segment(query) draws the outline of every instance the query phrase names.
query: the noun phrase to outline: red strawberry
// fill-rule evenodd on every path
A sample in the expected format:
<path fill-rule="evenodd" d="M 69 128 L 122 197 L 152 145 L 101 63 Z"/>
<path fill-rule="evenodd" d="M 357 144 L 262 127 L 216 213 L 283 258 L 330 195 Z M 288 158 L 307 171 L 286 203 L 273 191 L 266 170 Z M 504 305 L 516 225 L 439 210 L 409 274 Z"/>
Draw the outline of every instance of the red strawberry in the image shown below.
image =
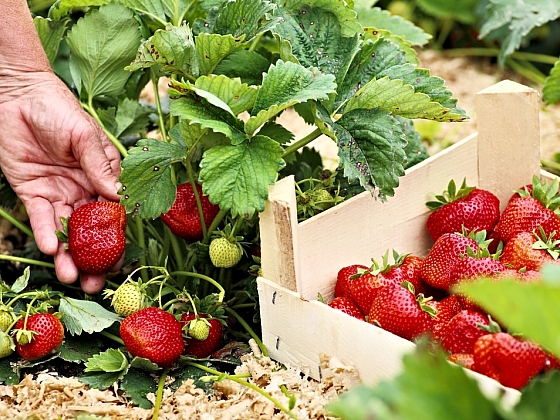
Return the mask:
<path fill-rule="evenodd" d="M 27 318 L 27 323 L 23 317 L 15 324 L 14 328 L 16 330 L 16 350 L 21 357 L 26 360 L 31 361 L 43 358 L 59 348 L 63 341 L 64 337 L 64 329 L 62 324 L 57 317 L 49 313 L 39 313 L 31 315 Z M 32 332 L 30 339 L 25 333 L 25 331 Z"/>
<path fill-rule="evenodd" d="M 448 356 L 447 360 L 460 366 L 467 369 L 473 370 L 474 364 L 474 358 L 472 354 L 464 353 L 455 353 Z"/>
<path fill-rule="evenodd" d="M 442 195 L 436 196 L 437 201 L 430 201 L 425 204 L 433 211 L 429 216 L 427 222 L 428 232 L 434 241 L 438 239 L 443 233 L 455 233 L 462 232 L 463 228 L 469 231 L 478 231 L 483 230 L 490 232 L 496 224 L 500 216 L 500 206 L 499 199 L 491 192 L 473 187 L 467 187 L 465 179 L 458 192 L 455 183 L 452 179 L 448 184 L 448 188 Z"/>
<path fill-rule="evenodd" d="M 555 232 L 551 233 L 548 237 L 540 226 L 538 233 L 520 232 L 511 238 L 504 247 L 500 260 L 514 270 L 518 270 L 522 269 L 538 271 L 543 263 L 547 262 L 551 262 L 557 259 L 560 253 L 559 240 L 554 240 Z"/>
<path fill-rule="evenodd" d="M 366 272 L 354 279 L 350 285 L 350 296 L 364 314 L 368 314 L 372 303 L 376 296 L 383 287 L 396 284 L 392 280 L 388 279 L 377 270 Z"/>
<path fill-rule="evenodd" d="M 534 177 L 533 182 L 532 195 L 529 195 L 527 191 L 518 191 L 519 196 L 509 202 L 502 214 L 495 228 L 495 232 L 499 239 L 505 243 L 509 241 L 520 232 L 532 232 L 541 225 L 547 237 L 553 232 L 560 232 L 560 220 L 556 212 L 560 204 L 560 199 L 558 195 L 558 178 L 550 185 L 546 187 L 541 183 L 538 177 Z"/>
<path fill-rule="evenodd" d="M 547 372 L 553 370 L 560 370 L 560 359 L 552 354 L 548 352 L 545 352 L 545 362 L 543 368 L 544 372 Z"/>
<path fill-rule="evenodd" d="M 222 323 L 216 318 L 212 318 L 207 315 L 199 313 L 199 318 L 206 318 L 210 324 L 210 329 L 209 334 L 205 340 L 199 340 L 190 337 L 186 338 L 185 345 L 184 354 L 190 355 L 199 358 L 206 358 L 216 351 L 219 347 L 222 341 L 223 327 Z M 194 312 L 186 312 L 181 315 L 180 323 L 184 327 L 191 321 L 195 320 L 196 316 Z"/>
<path fill-rule="evenodd" d="M 393 252 L 394 264 L 387 264 L 386 260 L 388 253 L 384 258 L 384 264 L 381 273 L 387 278 L 394 281 L 394 283 L 399 284 L 406 281 L 413 285 L 416 293 L 423 293 L 424 295 L 428 295 L 428 287 L 421 278 L 421 268 L 423 260 L 421 257 L 409 254 L 400 254 Z"/>
<path fill-rule="evenodd" d="M 167 213 L 161 215 L 161 219 L 171 230 L 174 235 L 183 238 L 189 242 L 195 242 L 201 240 L 203 237 L 202 225 L 193 188 L 190 183 L 181 184 L 177 189 L 177 196 L 174 203 Z M 209 227 L 219 211 L 219 206 L 213 204 L 209 201 L 208 197 L 203 195 L 201 186 L 197 184 L 196 188 L 202 207 L 205 225 Z"/>
<path fill-rule="evenodd" d="M 445 333 L 449 323 L 454 316 L 462 310 L 461 305 L 456 295 L 450 295 L 438 301 L 433 300 L 425 303 L 436 311 L 436 313 L 433 319 L 432 333 L 433 337 L 436 341 L 441 341 Z"/>
<path fill-rule="evenodd" d="M 463 310 L 454 316 L 448 324 L 442 340 L 442 345 L 447 352 L 452 353 L 472 353 L 476 341 L 480 336 L 488 334 L 488 331 L 481 328 L 481 326 L 488 326 L 489 322 L 488 317 L 479 312 L 468 310 Z"/>
<path fill-rule="evenodd" d="M 73 212 L 68 221 L 68 246 L 77 267 L 85 273 L 96 274 L 103 274 L 116 264 L 124 252 L 126 243 L 125 233 L 126 225 L 126 213 L 123 205 L 112 202 L 91 202 L 81 206 Z"/>
<path fill-rule="evenodd" d="M 496 256 L 491 256 L 487 250 L 479 248 L 479 250 L 475 253 L 468 247 L 466 254 L 460 256 L 450 271 L 449 278 L 450 284 L 453 285 L 461 282 L 462 281 L 475 279 L 484 276 L 492 276 L 498 272 L 503 271 L 507 268 L 504 263 L 498 261 Z"/>
<path fill-rule="evenodd" d="M 473 251 L 478 251 L 478 242 L 472 237 L 482 238 L 483 234 L 479 233 L 469 235 L 470 237 L 454 233 L 445 233 L 437 239 L 425 258 L 421 267 L 421 275 L 425 282 L 433 287 L 445 290 L 449 290 L 452 283 L 450 275 L 455 264 L 461 259 L 461 255 L 465 255 L 469 246 Z"/>
<path fill-rule="evenodd" d="M 522 282 L 540 282 L 540 272 L 536 270 L 526 270 L 523 268 L 519 270 L 515 270 L 509 268 L 505 270 L 495 274 L 494 279 L 498 280 L 506 278 L 512 278 L 518 280 Z"/>
<path fill-rule="evenodd" d="M 164 367 L 169 366 L 176 362 L 182 353 L 184 348 L 184 344 L 182 334 L 182 326 L 172 314 L 156 307 L 149 307 L 140 310 L 125 318 L 120 327 L 120 335 L 127 349 L 133 357 L 145 357 L 154 363 Z"/>
<path fill-rule="evenodd" d="M 412 340 L 422 334 L 427 333 L 432 330 L 433 319 L 430 313 L 433 313 L 433 309 L 425 305 L 426 300 L 422 294 L 417 296 L 409 289 L 400 285 L 387 285 L 379 290 L 371 306 L 368 321 L 373 324 L 407 340 Z"/>
<path fill-rule="evenodd" d="M 347 314 L 363 321 L 365 321 L 365 316 L 356 304 L 351 298 L 347 297 L 340 296 L 335 298 L 327 305 L 335 309 L 337 309 Z"/>
<path fill-rule="evenodd" d="M 521 389 L 534 377 L 542 370 L 545 364 L 545 353 L 539 346 L 534 343 L 514 337 L 507 333 L 499 332 L 499 333 L 483 335 L 476 341 L 473 352 L 474 364 L 473 369 L 498 381 L 504 386 L 516 389 Z"/>
<path fill-rule="evenodd" d="M 350 283 L 360 274 L 366 272 L 370 268 L 363 265 L 358 264 L 354 264 L 349 266 L 343 267 L 337 274 L 337 280 L 335 285 L 334 296 L 337 297 L 350 297 Z"/>

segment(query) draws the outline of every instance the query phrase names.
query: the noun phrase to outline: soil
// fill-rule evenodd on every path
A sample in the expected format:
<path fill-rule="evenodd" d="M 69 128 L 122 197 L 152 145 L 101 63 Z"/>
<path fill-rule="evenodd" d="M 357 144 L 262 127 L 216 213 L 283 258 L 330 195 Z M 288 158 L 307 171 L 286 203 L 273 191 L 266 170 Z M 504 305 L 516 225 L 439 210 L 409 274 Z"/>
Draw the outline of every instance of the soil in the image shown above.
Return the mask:
<path fill-rule="evenodd" d="M 81 413 L 90 413 L 105 419 L 150 419 L 153 411 L 135 407 L 114 389 L 103 391 L 88 388 L 74 377 L 66 377 L 54 371 L 46 371 L 26 376 L 18 386 L 0 386 L 0 417 L 12 419 L 72 419 Z M 328 419 L 324 406 L 339 395 L 357 384 L 359 379 L 353 369 L 325 355 L 323 365 L 323 378 L 320 382 L 311 380 L 296 369 L 282 367 L 258 352 L 258 348 L 254 347 L 253 353 L 245 357 L 237 373 L 252 373 L 251 382 L 270 393 L 287 407 L 288 399 L 279 386 L 284 385 L 296 398 L 295 414 L 302 419 Z M 446 58 L 434 51 L 422 51 L 419 55 L 422 67 L 430 69 L 432 75 L 444 78 L 446 85 L 458 100 L 458 106 L 464 109 L 470 117 L 469 122 L 446 124 L 421 121 L 416 122 L 417 129 L 422 133 L 432 154 L 476 131 L 476 92 L 504 79 L 509 79 L 531 86 L 530 82 L 516 75 L 500 69 L 486 61 L 474 61 L 468 58 Z M 230 381 L 215 383 L 213 395 L 208 396 L 189 379 L 175 393 L 165 390 L 160 415 L 160 419 L 288 419 L 287 415 L 275 408 L 273 404 L 254 391 Z M 543 105 L 541 112 L 541 152 L 543 159 L 550 160 L 560 149 L 560 107 Z M 313 142 L 313 146 L 320 150 L 328 167 L 336 167 L 337 153 L 335 144 L 329 138 L 321 137 Z M 282 114 L 281 121 L 293 131 L 298 139 L 312 131 L 313 127 L 308 126 L 292 111 Z M 4 221 L 0 221 L 0 252 L 9 253 L 11 245 L 6 239 L 9 235 L 14 235 L 14 228 Z"/>

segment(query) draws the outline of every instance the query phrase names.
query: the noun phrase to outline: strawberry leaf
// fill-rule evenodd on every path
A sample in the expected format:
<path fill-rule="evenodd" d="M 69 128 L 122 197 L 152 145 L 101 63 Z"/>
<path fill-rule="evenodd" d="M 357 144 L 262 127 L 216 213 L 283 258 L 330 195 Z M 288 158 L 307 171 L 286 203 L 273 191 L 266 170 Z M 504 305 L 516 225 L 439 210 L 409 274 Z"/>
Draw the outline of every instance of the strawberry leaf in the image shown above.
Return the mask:
<path fill-rule="evenodd" d="M 176 0 L 172 1 L 164 0 L 122 0 L 122 3 L 129 8 L 150 17 L 165 26 L 168 21 L 182 22 L 183 20 L 182 16 L 186 13 L 188 6 L 187 0 Z M 176 10 L 178 11 L 178 15 L 176 15 Z M 174 19 L 168 19 L 170 18 L 176 18 Z"/>
<path fill-rule="evenodd" d="M 125 395 L 131 399 L 134 404 L 143 409 L 151 409 L 153 405 L 147 397 L 149 393 L 155 394 L 157 390 L 157 383 L 150 372 L 145 372 L 141 370 L 131 368 L 122 379 L 121 388 L 125 391 Z"/>
<path fill-rule="evenodd" d="M 244 126 L 246 134 L 252 134 L 264 123 L 277 115 L 282 111 L 296 104 L 310 100 L 327 99 L 327 95 L 335 92 L 336 86 L 333 75 L 323 74 L 317 69 L 313 68 L 307 69 L 295 63 L 279 60 L 276 64 L 271 66 L 268 72 L 263 78 L 263 83 L 259 90 L 249 119 Z"/>
<path fill-rule="evenodd" d="M 264 210 L 265 201 L 268 196 L 268 186 L 276 181 L 278 171 L 283 167 L 284 163 L 281 157 L 283 150 L 277 142 L 265 136 L 258 135 L 238 145 L 222 146 L 217 146 L 207 151 L 200 164 L 201 168 L 200 177 L 204 193 L 208 195 L 211 202 L 219 205 L 222 210 L 231 210 L 232 218 L 241 215 L 248 218 L 256 211 L 260 212 Z"/>
<path fill-rule="evenodd" d="M 113 0 L 57 0 L 49 10 L 49 14 L 48 17 L 54 20 L 59 20 L 61 19 L 70 13 L 76 8 L 89 7 L 100 6 L 105 5 L 111 2 Z"/>
<path fill-rule="evenodd" d="M 544 82 L 543 91 L 543 99 L 546 103 L 548 105 L 559 102 L 560 100 L 560 60 L 557 61 L 547 77 Z"/>
<path fill-rule="evenodd" d="M 519 402 L 515 408 L 516 418 L 522 419 L 549 420 L 560 418 L 560 405 L 556 397 L 560 384 L 560 371 L 554 370 L 544 377 L 539 377 L 531 381 L 528 386 L 524 388 Z"/>
<path fill-rule="evenodd" d="M 196 51 L 201 75 L 208 75 L 214 72 L 214 70 L 218 64 L 223 64 L 222 58 L 226 57 L 231 58 L 231 55 L 240 45 L 232 35 L 209 34 L 202 32 L 195 37 Z M 253 67 L 244 62 L 242 67 L 252 71 Z M 267 60 L 265 72 L 269 65 Z M 217 70 L 215 74 L 219 74 Z"/>
<path fill-rule="evenodd" d="M 177 145 L 152 139 L 138 141 L 137 147 L 130 150 L 128 155 L 122 162 L 123 171 L 120 180 L 123 186 L 119 192 L 122 196 L 121 201 L 128 213 L 134 212 L 142 218 L 155 218 L 168 211 L 175 200 L 175 187 L 171 178 L 171 164 L 184 158 L 186 149 Z"/>
<path fill-rule="evenodd" d="M 87 360 L 100 352 L 101 347 L 103 347 L 103 342 L 98 338 L 91 336 L 84 340 L 83 337 L 75 337 L 71 335 L 67 335 L 58 350 L 60 358 L 66 361 L 77 363 L 85 362 Z"/>
<path fill-rule="evenodd" d="M 187 22 L 178 27 L 167 24 L 166 30 L 157 30 L 152 37 L 142 43 L 139 48 L 135 59 L 129 66 L 125 67 L 126 70 L 133 71 L 144 68 L 148 68 L 156 64 L 160 66 L 160 71 L 176 74 L 191 75 L 198 75 L 199 71 L 198 58 L 196 53 L 193 35 Z"/>
<path fill-rule="evenodd" d="M 60 298 L 59 312 L 63 314 L 61 321 L 62 321 L 66 330 L 72 335 L 79 335 L 85 332 L 90 334 L 94 332 L 99 332 L 109 327 L 115 322 L 121 320 L 116 314 L 107 310 L 96 302 L 92 301 L 79 300 L 67 297 Z"/>
<path fill-rule="evenodd" d="M 215 66 L 214 74 L 224 74 L 231 78 L 240 78 L 242 82 L 248 85 L 262 85 L 262 75 L 267 72 L 270 66 L 270 62 L 260 54 L 254 51 L 244 50 L 239 50 L 226 57 Z"/>
<path fill-rule="evenodd" d="M 57 57 L 61 41 L 67 28 L 68 20 L 52 20 L 38 16 L 34 18 L 34 23 L 38 34 L 41 40 L 43 47 L 51 65 L 53 65 Z"/>
<path fill-rule="evenodd" d="M 395 35 L 388 31 L 376 28 L 370 28 L 364 28 L 364 40 L 370 39 L 376 41 L 379 39 L 385 39 L 390 41 L 398 46 L 405 54 L 407 62 L 418 66 L 419 62 L 416 51 L 411 44 L 407 42 L 404 38 L 397 35 Z"/>
<path fill-rule="evenodd" d="M 366 28 L 368 27 L 386 30 L 392 34 L 403 38 L 409 43 L 416 46 L 421 46 L 426 44 L 433 36 L 425 32 L 420 28 L 402 17 L 397 15 L 391 15 L 391 13 L 378 7 L 367 8 L 356 5 L 356 10 L 358 15 L 358 19 L 362 26 Z"/>
<path fill-rule="evenodd" d="M 71 54 L 69 64 L 72 77 L 80 94 L 85 91 L 89 97 L 95 97 L 103 95 L 115 96 L 121 93 L 131 73 L 123 69 L 134 59 L 136 50 L 140 44 L 141 39 L 137 21 L 130 10 L 118 3 L 111 3 L 97 9 L 93 9 L 76 23 L 68 34 L 67 39 Z"/>
<path fill-rule="evenodd" d="M 85 372 L 118 372 L 127 371 L 129 364 L 127 359 L 120 349 L 111 348 L 106 351 L 95 355 L 89 358 L 85 363 Z"/>
<path fill-rule="evenodd" d="M 88 372 L 79 377 L 79 381 L 87 385 L 91 388 L 99 389 L 100 390 L 104 390 L 110 387 L 124 376 L 124 371 L 112 372 L 108 372 L 97 371 L 93 372 Z"/>
<path fill-rule="evenodd" d="M 102 109 L 98 110 L 98 114 L 104 125 L 114 136 L 118 138 L 139 133 L 144 132 L 150 121 L 149 116 L 152 111 L 138 102 L 128 98 L 126 98 L 119 102 L 117 109 L 113 107 L 106 109 Z"/>
<path fill-rule="evenodd" d="M 397 79 L 391 79 L 387 76 L 382 78 L 373 80 L 369 82 L 359 90 L 356 93 L 348 102 L 345 108 L 345 113 L 358 108 L 387 110 L 394 114 L 413 119 L 426 119 L 449 122 L 454 121 L 459 121 L 463 118 L 462 114 L 453 112 L 443 106 L 437 102 L 432 102 L 429 96 L 423 93 L 416 92 L 413 86 L 406 84 L 401 80 Z"/>
<path fill-rule="evenodd" d="M 376 189 L 382 200 L 394 194 L 394 190 L 399 184 L 399 177 L 405 174 L 403 165 L 406 158 L 404 148 L 406 144 L 399 125 L 388 111 L 370 109 L 356 109 L 344 114 L 334 126 L 338 140 L 340 164 L 344 171 L 344 175 L 349 181 L 358 180 L 364 188 L 374 194 Z"/>

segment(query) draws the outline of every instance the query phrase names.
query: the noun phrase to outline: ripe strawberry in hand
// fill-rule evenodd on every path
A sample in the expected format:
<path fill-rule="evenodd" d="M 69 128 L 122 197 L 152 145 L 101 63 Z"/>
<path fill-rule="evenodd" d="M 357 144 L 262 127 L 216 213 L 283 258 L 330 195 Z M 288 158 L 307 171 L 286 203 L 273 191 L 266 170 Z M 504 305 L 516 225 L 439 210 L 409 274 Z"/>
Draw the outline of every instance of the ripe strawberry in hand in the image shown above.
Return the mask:
<path fill-rule="evenodd" d="M 351 298 L 347 297 L 340 296 L 335 298 L 327 305 L 335 309 L 337 309 L 347 314 L 363 321 L 365 321 L 365 316 L 355 302 Z"/>
<path fill-rule="evenodd" d="M 533 179 L 532 190 L 531 194 L 526 190 L 520 190 L 516 193 L 520 196 L 510 200 L 503 212 L 495 228 L 495 232 L 498 238 L 506 244 L 515 236 L 521 232 L 532 232 L 541 226 L 547 236 L 554 232 L 560 232 L 560 219 L 557 213 L 560 202 L 560 197 L 558 194 L 558 187 L 559 183 L 557 178 L 548 186 L 543 185 L 536 175 Z"/>
<path fill-rule="evenodd" d="M 500 332 L 493 334 L 489 334 L 479 337 L 475 344 L 473 354 L 474 363 L 473 370 L 495 379 L 503 385 L 509 387 L 516 389 L 522 389 L 534 377 L 542 370 L 545 364 L 545 353 L 539 345 L 513 336 L 507 333 Z"/>
<path fill-rule="evenodd" d="M 152 362 L 164 367 L 169 366 L 176 362 L 183 352 L 184 346 L 182 334 L 182 326 L 176 318 L 168 312 L 156 307 L 149 307 L 140 310 L 125 318 L 121 324 L 120 329 L 120 335 L 127 349 L 132 356 L 147 358 Z"/>
<path fill-rule="evenodd" d="M 369 323 L 373 324 L 407 340 L 412 340 L 423 334 L 431 331 L 433 323 L 434 310 L 425 304 L 427 300 L 421 293 L 417 297 L 414 292 L 408 288 L 409 286 L 404 287 L 400 285 L 387 285 L 379 290 L 371 306 L 368 319 Z"/>
<path fill-rule="evenodd" d="M 501 256 L 500 261 L 515 270 L 525 269 L 538 271 L 544 263 L 557 260 L 560 253 L 560 240 L 556 240 L 556 232 L 552 232 L 548 237 L 541 225 L 538 230 L 532 233 L 528 232 L 521 232 L 512 237 L 507 243 L 504 248 Z"/>
<path fill-rule="evenodd" d="M 64 329 L 62 324 L 58 318 L 54 315 L 49 313 L 37 313 L 29 316 L 26 321 L 25 317 L 20 319 L 14 326 L 16 347 L 18 354 L 24 359 L 30 361 L 41 359 L 58 349 L 62 343 L 64 338 Z"/>
<path fill-rule="evenodd" d="M 462 232 L 463 228 L 469 231 L 478 231 L 483 230 L 490 232 L 496 224 L 500 216 L 500 206 L 499 199 L 491 192 L 473 187 L 468 187 L 465 179 L 458 191 L 454 179 L 449 182 L 447 190 L 441 195 L 436 196 L 437 201 L 430 201 L 425 204 L 433 211 L 429 216 L 427 222 L 427 228 L 430 235 L 434 241 L 445 233 L 455 233 Z"/>
<path fill-rule="evenodd" d="M 199 318 L 205 318 L 208 322 L 210 327 L 206 338 L 202 340 L 188 336 L 185 340 L 185 345 L 184 354 L 193 356 L 197 358 L 205 358 L 209 356 L 217 350 L 221 344 L 223 331 L 223 325 L 217 318 L 209 317 L 210 315 L 198 313 Z M 194 312 L 182 313 L 180 321 L 183 328 L 189 328 L 189 324 L 198 321 Z"/>
<path fill-rule="evenodd" d="M 346 266 L 340 269 L 337 274 L 337 280 L 335 285 L 334 294 L 335 297 L 350 297 L 350 285 L 355 278 L 369 270 L 369 268 L 364 265 L 356 264 L 351 264 L 353 265 Z"/>
<path fill-rule="evenodd" d="M 178 186 L 176 200 L 167 213 L 161 215 L 162 221 L 169 227 L 173 234 L 184 239 L 189 242 L 195 242 L 203 239 L 203 230 L 195 195 L 191 184 L 188 182 Z M 206 227 L 209 227 L 219 211 L 219 206 L 211 203 L 207 196 L 203 195 L 201 186 L 197 184 L 196 189 L 201 203 L 203 216 Z"/>
<path fill-rule="evenodd" d="M 450 353 L 473 353 L 475 342 L 480 336 L 488 334 L 488 330 L 483 328 L 489 326 L 489 320 L 487 316 L 479 312 L 470 310 L 461 310 L 458 314 L 453 317 L 448 324 L 442 339 L 442 345 L 444 349 Z M 497 326 L 492 327 L 497 329 Z"/>
<path fill-rule="evenodd" d="M 125 250 L 126 242 L 125 234 L 126 224 L 126 215 L 124 206 L 118 203 L 110 202 L 90 202 L 81 206 L 74 211 L 68 221 L 67 243 L 75 264 L 82 272 L 92 274 L 102 274 L 111 269 L 119 260 Z M 56 232 L 60 239 L 65 240 L 64 233 Z"/>

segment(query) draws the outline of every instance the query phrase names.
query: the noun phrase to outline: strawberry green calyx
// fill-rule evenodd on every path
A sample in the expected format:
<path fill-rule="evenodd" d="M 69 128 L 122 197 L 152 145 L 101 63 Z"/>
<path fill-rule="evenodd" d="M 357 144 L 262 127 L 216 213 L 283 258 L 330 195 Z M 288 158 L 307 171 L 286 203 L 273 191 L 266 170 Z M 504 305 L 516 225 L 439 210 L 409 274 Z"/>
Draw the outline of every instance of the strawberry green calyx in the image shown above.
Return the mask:
<path fill-rule="evenodd" d="M 534 231 L 533 234 L 536 240 L 532 246 L 533 249 L 537 249 L 544 250 L 556 261 L 560 255 L 560 239 L 554 239 L 556 235 L 556 231 L 551 232 L 551 234 L 547 236 L 542 226 L 539 226 L 539 232 Z"/>
<path fill-rule="evenodd" d="M 539 177 L 535 175 L 532 180 L 532 192 L 529 192 L 527 188 L 516 191 L 520 196 L 531 196 L 541 202 L 543 206 L 552 210 L 557 214 L 560 214 L 560 196 L 559 191 L 560 181 L 557 176 L 550 184 L 546 184 L 541 181 Z"/>
<path fill-rule="evenodd" d="M 426 205 L 430 210 L 435 210 L 440 208 L 444 205 L 467 197 L 476 187 L 467 186 L 465 177 L 458 191 L 454 180 L 450 181 L 446 190 L 440 195 L 435 195 L 436 200 L 427 202 Z"/>

